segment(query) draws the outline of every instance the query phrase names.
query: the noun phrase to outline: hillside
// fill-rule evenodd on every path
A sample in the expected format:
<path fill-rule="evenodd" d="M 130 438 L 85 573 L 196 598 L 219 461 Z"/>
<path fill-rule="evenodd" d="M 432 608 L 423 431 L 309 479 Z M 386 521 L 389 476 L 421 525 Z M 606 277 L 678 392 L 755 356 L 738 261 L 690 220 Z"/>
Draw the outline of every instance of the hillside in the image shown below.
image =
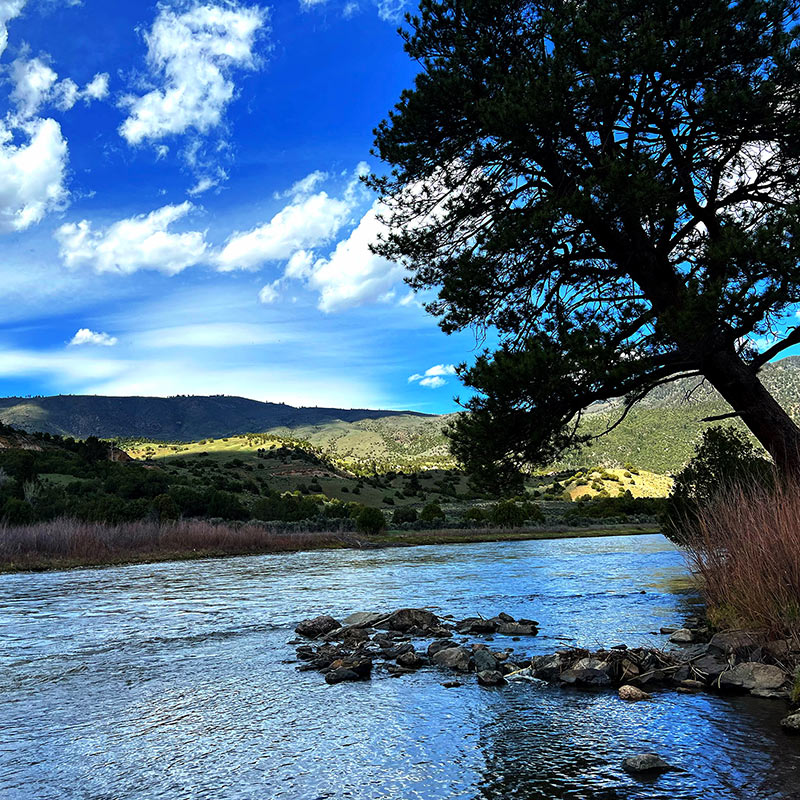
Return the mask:
<path fill-rule="evenodd" d="M 231 397 L 118 398 L 85 396 L 60 396 L 56 397 L 0 399 L 0 421 L 30 431 L 38 430 L 82 438 L 91 435 L 159 442 L 185 442 L 230 437 L 259 432 L 307 443 L 326 456 L 345 465 L 377 466 L 382 469 L 447 467 L 451 465 L 443 429 L 451 417 L 425 415 L 412 412 L 302 408 Z M 661 474 L 677 471 L 691 456 L 705 426 L 703 418 L 724 413 L 730 409 L 712 388 L 693 379 L 661 387 L 636 406 L 621 425 L 591 445 L 568 454 L 548 469 L 578 469 L 592 465 L 619 466 L 627 463 Z M 789 357 L 767 366 L 762 373 L 763 381 L 795 419 L 800 420 L 800 357 Z M 581 429 L 598 435 L 616 421 L 623 405 L 618 400 L 588 408 Z"/>
<path fill-rule="evenodd" d="M 260 432 L 275 428 L 323 425 L 339 421 L 348 422 L 382 418 L 390 415 L 425 416 L 409 412 L 358 409 L 302 408 L 230 396 L 118 397 L 61 395 L 49 397 L 22 398 L 14 397 L 0 399 L 0 421 L 19 429 L 84 438 L 93 435 L 102 438 L 139 438 L 160 441 L 190 441 L 207 437 L 216 438 L 252 432 Z"/>

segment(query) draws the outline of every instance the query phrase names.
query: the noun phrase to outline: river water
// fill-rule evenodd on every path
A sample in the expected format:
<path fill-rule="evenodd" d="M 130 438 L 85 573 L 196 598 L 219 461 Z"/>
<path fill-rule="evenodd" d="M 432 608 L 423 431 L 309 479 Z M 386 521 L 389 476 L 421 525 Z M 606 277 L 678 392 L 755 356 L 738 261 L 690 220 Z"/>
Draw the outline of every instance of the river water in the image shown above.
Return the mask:
<path fill-rule="evenodd" d="M 550 652 L 564 645 L 664 644 L 657 628 L 678 622 L 695 606 L 680 554 L 662 536 L 646 536 L 476 544 L 361 551 L 332 551 L 0 576 L 0 796 L 6 800 L 298 799 L 397 800 L 456 798 L 490 800 L 611 799 L 762 800 L 800 797 L 800 743 L 779 731 L 783 702 L 659 693 L 652 701 L 626 705 L 611 691 L 579 691 L 517 683 L 498 689 L 480 688 L 470 676 L 461 688 L 444 689 L 443 674 L 430 668 L 395 680 L 377 670 L 371 682 L 328 687 L 316 672 L 297 672 L 291 631 L 298 620 L 324 612 L 343 617 L 353 611 L 425 606 L 458 616 L 506 612 L 540 621 L 540 637 L 509 643 L 530 654 Z M 619 766 L 626 754 L 654 750 L 682 769 L 646 782 L 627 776 Z"/>

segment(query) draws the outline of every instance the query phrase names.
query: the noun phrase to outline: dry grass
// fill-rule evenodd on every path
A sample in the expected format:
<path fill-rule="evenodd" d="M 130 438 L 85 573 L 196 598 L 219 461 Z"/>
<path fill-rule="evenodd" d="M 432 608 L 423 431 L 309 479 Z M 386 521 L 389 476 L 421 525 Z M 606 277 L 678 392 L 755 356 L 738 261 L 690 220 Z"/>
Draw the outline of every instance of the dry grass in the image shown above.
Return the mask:
<path fill-rule="evenodd" d="M 758 489 L 740 486 L 727 489 L 699 513 L 697 521 L 691 525 L 686 548 L 692 567 L 700 574 L 711 620 L 722 627 L 755 627 L 782 636 L 800 637 L 800 481 L 782 484 L 778 489 Z"/>
<path fill-rule="evenodd" d="M 122 563 L 134 561 L 151 561 L 183 558 L 280 552 L 341 547 L 356 544 L 353 534 L 332 532 L 287 532 L 256 525 L 232 526 L 191 520 L 165 524 L 143 521 L 112 525 L 62 519 L 18 527 L 0 526 L 0 570 L 44 569 L 65 566 Z"/>

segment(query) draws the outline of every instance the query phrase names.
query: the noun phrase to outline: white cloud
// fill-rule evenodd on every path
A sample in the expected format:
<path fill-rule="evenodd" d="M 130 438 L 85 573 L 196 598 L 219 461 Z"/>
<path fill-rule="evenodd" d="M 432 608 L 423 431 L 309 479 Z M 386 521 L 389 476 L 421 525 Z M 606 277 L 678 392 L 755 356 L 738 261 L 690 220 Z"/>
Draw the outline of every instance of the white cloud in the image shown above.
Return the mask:
<path fill-rule="evenodd" d="M 109 91 L 109 73 L 97 73 L 94 77 L 85 87 L 83 93 L 87 100 L 101 100 L 107 98 Z"/>
<path fill-rule="evenodd" d="M 0 56 L 4 52 L 7 46 L 8 38 L 8 34 L 7 25 L 10 20 L 20 15 L 26 3 L 26 0 L 0 0 Z"/>
<path fill-rule="evenodd" d="M 60 257 L 69 268 L 87 266 L 99 273 L 107 272 L 130 274 L 142 269 L 157 270 L 171 275 L 205 261 L 207 247 L 204 232 L 194 231 L 173 234 L 168 229 L 194 209 L 190 202 L 178 205 L 168 205 L 145 215 L 140 215 L 116 222 L 104 229 L 95 231 L 88 220 L 63 225 L 56 231 L 55 236 L 60 245 Z"/>
<path fill-rule="evenodd" d="M 443 376 L 450 376 L 456 374 L 456 369 L 454 365 L 450 364 L 438 364 L 429 368 L 423 373 L 416 373 L 408 377 L 408 383 L 417 382 L 422 386 L 433 389 L 443 387 L 447 382 Z"/>
<path fill-rule="evenodd" d="M 299 250 L 290 257 L 287 263 L 284 273 L 284 278 L 303 279 L 308 277 L 311 273 L 315 260 L 313 251 Z"/>
<path fill-rule="evenodd" d="M 104 332 L 96 332 L 86 328 L 82 328 L 78 330 L 69 343 L 71 346 L 84 345 L 114 346 L 118 343 L 118 339 Z"/>
<path fill-rule="evenodd" d="M 233 233 L 216 257 L 218 268 L 222 271 L 241 269 L 257 270 L 264 262 L 289 259 L 297 250 L 318 246 L 331 240 L 350 218 L 351 206 L 347 201 L 331 197 L 324 191 L 292 202 L 272 217 L 269 222 L 246 232 Z"/>
<path fill-rule="evenodd" d="M 276 332 L 264 326 L 250 323 L 222 322 L 208 322 L 178 325 L 153 329 L 135 334 L 136 345 L 153 349 L 176 348 L 225 348 L 271 344 L 286 340 L 286 332 Z"/>
<path fill-rule="evenodd" d="M 25 143 L 15 143 L 12 131 L 0 122 L 0 231 L 6 232 L 23 230 L 38 222 L 50 211 L 60 209 L 66 202 L 68 195 L 65 185 L 66 168 L 68 156 L 67 144 L 59 125 L 54 119 L 40 119 L 24 123 L 21 130 L 27 139 Z"/>
<path fill-rule="evenodd" d="M 259 299 L 262 304 L 270 304 L 276 302 L 279 297 L 278 289 L 280 285 L 280 281 L 275 281 L 270 284 L 263 286 L 259 293 Z"/>
<path fill-rule="evenodd" d="M 406 8 L 406 0 L 374 0 L 373 4 L 376 6 L 378 15 L 383 21 L 396 22 L 401 19 Z M 359 9 L 358 3 L 349 0 L 344 5 L 342 9 L 342 13 L 345 18 L 351 18 Z M 301 9 L 306 10 L 326 4 L 329 0 L 299 0 Z"/>
<path fill-rule="evenodd" d="M 20 124 L 36 115 L 44 105 L 52 104 L 61 111 L 70 110 L 81 97 L 88 104 L 94 100 L 103 99 L 108 93 L 108 74 L 98 74 L 81 90 L 70 77 L 59 81 L 57 73 L 41 58 L 37 57 L 30 59 L 22 55 L 11 64 L 11 79 L 14 85 L 10 97 L 17 107 L 16 120 Z"/>
<path fill-rule="evenodd" d="M 327 259 L 318 259 L 308 279 L 308 285 L 319 292 L 319 308 L 325 312 L 339 311 L 385 298 L 392 288 L 403 276 L 403 267 L 370 252 L 369 246 L 376 241 L 384 226 L 378 218 L 380 206 L 377 200 L 363 217 L 348 238 L 338 243 L 333 253 Z"/>
<path fill-rule="evenodd" d="M 224 5 L 196 3 L 181 14 L 162 5 L 151 30 L 146 36 L 148 51 L 147 57 L 151 72 L 161 80 L 162 86 L 139 96 L 128 95 L 122 102 L 129 110 L 129 115 L 120 128 L 120 133 L 131 146 L 191 130 L 204 133 L 221 124 L 225 109 L 234 97 L 235 87 L 230 75 L 232 68 L 253 69 L 258 65 L 254 50 L 257 34 L 265 27 L 268 13 L 266 9 L 229 2 Z"/>
<path fill-rule="evenodd" d="M 276 193 L 276 198 L 287 197 L 304 197 L 314 192 L 318 185 L 326 180 L 329 176 L 329 174 L 320 170 L 316 170 L 294 183 L 287 192 Z"/>

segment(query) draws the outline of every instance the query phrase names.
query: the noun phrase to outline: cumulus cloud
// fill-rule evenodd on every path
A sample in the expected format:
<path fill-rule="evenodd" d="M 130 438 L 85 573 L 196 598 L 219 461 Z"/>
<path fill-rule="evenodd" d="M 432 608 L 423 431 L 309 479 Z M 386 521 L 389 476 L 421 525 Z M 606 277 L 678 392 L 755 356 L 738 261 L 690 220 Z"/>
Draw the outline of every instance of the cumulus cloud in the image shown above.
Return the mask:
<path fill-rule="evenodd" d="M 117 344 L 118 339 L 104 332 L 95 332 L 88 328 L 80 328 L 69 342 L 70 346 L 86 345 L 113 346 Z"/>
<path fill-rule="evenodd" d="M 95 230 L 88 220 L 62 225 L 54 234 L 60 246 L 60 255 L 66 266 L 73 268 L 85 266 L 99 273 L 131 274 L 141 269 L 156 270 L 171 275 L 205 261 L 207 249 L 204 232 L 194 231 L 174 233 L 168 229 L 194 209 L 191 203 L 185 202 L 179 205 L 168 205 L 145 215 L 140 215 L 119 221 L 103 229 Z"/>
<path fill-rule="evenodd" d="M 0 0 L 0 56 L 5 51 L 8 41 L 8 32 L 7 28 L 8 22 L 21 14 L 27 0 Z"/>
<path fill-rule="evenodd" d="M 257 65 L 254 49 L 258 33 L 266 26 L 268 10 L 231 2 L 221 5 L 195 3 L 182 14 L 162 5 L 152 28 L 146 35 L 148 65 L 154 76 L 162 85 L 140 96 L 128 95 L 122 102 L 130 113 L 118 131 L 130 145 L 135 145 L 191 130 L 204 133 L 220 125 L 226 108 L 234 97 L 235 87 L 230 75 L 233 69 L 254 69 Z"/>
<path fill-rule="evenodd" d="M 70 77 L 59 81 L 57 73 L 41 57 L 29 58 L 22 56 L 13 62 L 10 69 L 13 88 L 10 96 L 17 109 L 15 118 L 20 123 L 37 115 L 43 106 L 52 105 L 62 111 L 70 110 L 81 98 L 87 103 L 104 98 L 108 93 L 109 76 L 105 73 L 99 73 L 81 90 Z"/>
<path fill-rule="evenodd" d="M 339 311 L 386 298 L 392 288 L 403 276 L 403 267 L 372 253 L 370 247 L 377 239 L 384 226 L 378 218 L 380 207 L 377 200 L 345 240 L 339 242 L 330 257 L 316 260 L 307 281 L 309 286 L 319 292 L 319 309 L 328 312 Z"/>
<path fill-rule="evenodd" d="M 422 386 L 433 389 L 443 387 L 447 382 L 443 376 L 451 376 L 456 374 L 456 369 L 454 365 L 437 364 L 429 368 L 423 373 L 416 373 L 408 377 L 408 383 L 418 382 Z"/>
<path fill-rule="evenodd" d="M 296 251 L 315 247 L 330 241 L 350 218 L 351 207 L 348 201 L 332 197 L 323 191 L 306 197 L 298 197 L 273 216 L 270 221 L 249 231 L 233 233 L 216 257 L 216 262 L 220 271 L 230 271 L 239 269 L 252 270 L 259 268 L 266 262 L 289 259 Z"/>
<path fill-rule="evenodd" d="M 0 122 L 0 231 L 5 232 L 23 230 L 40 221 L 48 212 L 63 207 L 68 197 L 65 181 L 68 156 L 67 144 L 59 125 L 54 119 L 40 119 L 26 122 L 17 132 L 18 136 L 4 124 Z"/>
<path fill-rule="evenodd" d="M 259 301 L 264 304 L 270 304 L 276 302 L 279 297 L 279 291 L 280 281 L 275 281 L 266 285 L 259 291 Z"/>

